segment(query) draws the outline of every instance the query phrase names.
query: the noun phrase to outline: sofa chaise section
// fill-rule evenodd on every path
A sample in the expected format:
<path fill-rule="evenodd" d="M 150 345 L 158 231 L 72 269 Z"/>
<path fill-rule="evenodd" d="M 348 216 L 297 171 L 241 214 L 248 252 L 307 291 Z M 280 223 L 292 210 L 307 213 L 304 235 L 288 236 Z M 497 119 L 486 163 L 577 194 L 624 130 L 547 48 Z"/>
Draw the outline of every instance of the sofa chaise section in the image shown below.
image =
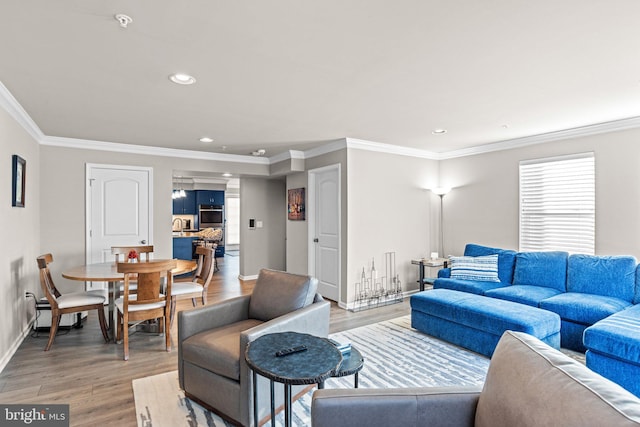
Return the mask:
<path fill-rule="evenodd" d="M 473 294 L 445 289 L 435 289 L 412 295 L 410 300 L 411 308 L 411 326 L 424 333 L 444 340 L 490 357 L 503 333 L 507 330 L 524 332 L 536 337 L 554 348 L 560 348 L 560 317 L 555 313 L 504 300 L 489 298 Z"/>

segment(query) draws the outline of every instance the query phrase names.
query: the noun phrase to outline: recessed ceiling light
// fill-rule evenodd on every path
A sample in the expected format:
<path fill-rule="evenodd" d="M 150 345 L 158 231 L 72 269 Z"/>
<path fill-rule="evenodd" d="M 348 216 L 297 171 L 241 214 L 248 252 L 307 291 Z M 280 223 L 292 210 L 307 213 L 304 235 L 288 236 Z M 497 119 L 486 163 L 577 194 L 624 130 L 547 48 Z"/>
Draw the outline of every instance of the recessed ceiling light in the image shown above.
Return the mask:
<path fill-rule="evenodd" d="M 209 137 L 203 137 L 199 139 L 199 141 L 205 143 L 209 143 L 213 142 L 213 139 Z"/>
<path fill-rule="evenodd" d="M 192 84 L 196 82 L 196 80 L 194 77 L 187 74 L 180 73 L 176 73 L 169 76 L 170 80 L 175 83 L 184 85 L 188 85 Z"/>
<path fill-rule="evenodd" d="M 440 128 L 432 130 L 432 134 L 437 135 L 439 135 L 447 133 L 447 130 L 445 129 L 441 129 Z"/>
<path fill-rule="evenodd" d="M 230 177 L 233 175 L 230 173 L 223 173 L 223 177 Z"/>

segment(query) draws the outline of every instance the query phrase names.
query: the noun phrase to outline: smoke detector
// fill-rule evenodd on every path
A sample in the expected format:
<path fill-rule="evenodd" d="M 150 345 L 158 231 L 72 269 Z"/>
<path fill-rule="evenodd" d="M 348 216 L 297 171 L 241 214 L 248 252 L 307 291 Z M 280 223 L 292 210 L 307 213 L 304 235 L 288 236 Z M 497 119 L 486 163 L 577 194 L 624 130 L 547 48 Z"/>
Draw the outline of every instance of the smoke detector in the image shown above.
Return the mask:
<path fill-rule="evenodd" d="M 128 25 L 129 24 L 133 22 L 132 18 L 127 15 L 123 14 L 116 14 L 114 17 L 119 23 L 121 27 L 126 29 Z"/>
<path fill-rule="evenodd" d="M 253 151 L 251 154 L 254 156 L 263 156 L 266 152 L 266 150 L 264 149 L 258 149 L 260 150 Z"/>

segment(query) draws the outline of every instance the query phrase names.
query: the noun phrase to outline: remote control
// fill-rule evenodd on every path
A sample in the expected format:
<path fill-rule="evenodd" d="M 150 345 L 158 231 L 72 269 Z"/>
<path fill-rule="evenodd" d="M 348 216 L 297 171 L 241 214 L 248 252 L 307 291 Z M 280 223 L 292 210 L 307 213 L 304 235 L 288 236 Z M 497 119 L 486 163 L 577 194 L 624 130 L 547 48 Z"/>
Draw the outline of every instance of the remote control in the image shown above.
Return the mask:
<path fill-rule="evenodd" d="M 276 352 L 275 355 L 276 357 L 280 357 L 295 353 L 302 352 L 307 350 L 307 347 L 303 345 L 295 347 L 292 348 L 282 349 Z"/>

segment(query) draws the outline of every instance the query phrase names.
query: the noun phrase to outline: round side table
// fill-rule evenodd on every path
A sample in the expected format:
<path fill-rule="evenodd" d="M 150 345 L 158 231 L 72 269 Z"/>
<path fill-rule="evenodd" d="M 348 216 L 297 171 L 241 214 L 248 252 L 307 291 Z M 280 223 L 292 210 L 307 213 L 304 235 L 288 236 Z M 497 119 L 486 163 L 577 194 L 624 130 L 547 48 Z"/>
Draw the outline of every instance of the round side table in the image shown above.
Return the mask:
<path fill-rule="evenodd" d="M 318 384 L 319 389 L 323 387 L 324 381 L 338 371 L 342 362 L 343 358 L 339 350 L 325 338 L 294 332 L 284 332 L 264 335 L 249 343 L 246 349 L 245 356 L 246 362 L 253 372 L 254 424 L 258 424 L 258 416 L 257 373 L 270 380 L 271 402 L 271 425 L 275 424 L 274 381 L 284 384 L 285 427 L 291 427 L 291 385 Z M 275 355 L 277 351 L 300 346 L 306 347 L 305 351 L 290 354 L 279 357 Z"/>

